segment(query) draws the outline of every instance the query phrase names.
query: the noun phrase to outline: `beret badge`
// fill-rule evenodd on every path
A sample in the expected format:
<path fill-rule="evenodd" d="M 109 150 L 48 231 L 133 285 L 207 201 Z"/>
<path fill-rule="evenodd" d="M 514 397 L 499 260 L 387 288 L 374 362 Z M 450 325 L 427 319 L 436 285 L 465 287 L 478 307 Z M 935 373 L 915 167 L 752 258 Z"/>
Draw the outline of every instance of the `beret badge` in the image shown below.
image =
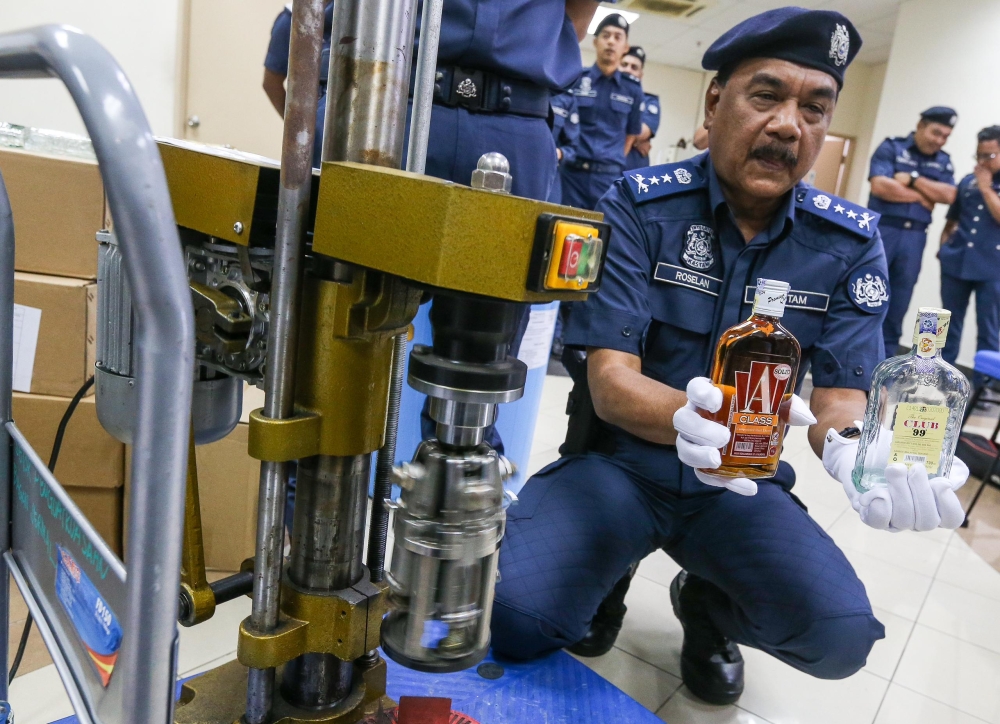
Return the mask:
<path fill-rule="evenodd" d="M 850 46 L 850 37 L 847 29 L 844 25 L 837 23 L 835 29 L 831 36 L 831 46 L 829 56 L 837 67 L 846 65 L 849 56 Z"/>

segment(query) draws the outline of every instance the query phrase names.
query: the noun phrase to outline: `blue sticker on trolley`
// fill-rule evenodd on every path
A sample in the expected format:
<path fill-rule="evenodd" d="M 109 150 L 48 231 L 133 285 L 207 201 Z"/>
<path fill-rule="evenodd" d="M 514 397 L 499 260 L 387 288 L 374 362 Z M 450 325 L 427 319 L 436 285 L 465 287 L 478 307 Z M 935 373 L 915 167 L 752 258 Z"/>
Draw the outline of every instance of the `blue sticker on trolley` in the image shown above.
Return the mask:
<path fill-rule="evenodd" d="M 58 561 L 56 571 L 56 592 L 59 600 L 86 648 L 104 686 L 107 687 L 117 660 L 122 638 L 122 629 L 114 613 L 73 557 L 65 548 L 57 545 Z"/>

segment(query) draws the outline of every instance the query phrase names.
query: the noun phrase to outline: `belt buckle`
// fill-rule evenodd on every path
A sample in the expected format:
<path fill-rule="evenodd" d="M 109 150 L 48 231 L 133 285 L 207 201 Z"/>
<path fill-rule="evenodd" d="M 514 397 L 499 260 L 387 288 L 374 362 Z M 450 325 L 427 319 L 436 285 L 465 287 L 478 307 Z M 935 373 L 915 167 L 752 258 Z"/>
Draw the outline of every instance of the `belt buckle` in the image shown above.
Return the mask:
<path fill-rule="evenodd" d="M 485 101 L 485 79 L 482 71 L 468 71 L 455 67 L 452 79 L 452 102 L 459 106 L 472 110 L 479 110 L 483 108 Z"/>

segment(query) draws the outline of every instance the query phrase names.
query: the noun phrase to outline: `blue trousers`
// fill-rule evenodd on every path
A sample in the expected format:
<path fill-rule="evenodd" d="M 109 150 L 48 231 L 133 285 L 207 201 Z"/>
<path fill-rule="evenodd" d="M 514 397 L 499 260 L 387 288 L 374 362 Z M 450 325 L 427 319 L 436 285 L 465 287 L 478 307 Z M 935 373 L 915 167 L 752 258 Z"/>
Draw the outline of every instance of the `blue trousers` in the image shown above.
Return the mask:
<path fill-rule="evenodd" d="M 679 495 L 666 485 L 643 478 L 604 455 L 592 454 L 562 458 L 529 479 L 508 512 L 507 530 L 500 552 L 500 573 L 492 622 L 493 646 L 500 654 L 519 659 L 534 658 L 580 641 L 601 602 L 628 567 L 661 547 L 682 567 L 714 585 L 715 593 L 705 601 L 710 617 L 722 633 L 738 643 L 758 648 L 811 675 L 831 679 L 847 677 L 862 668 L 874 642 L 884 637 L 884 628 L 874 617 L 864 587 L 842 552 L 789 493 L 795 475 L 785 463 L 775 479 L 760 481 L 757 496 L 746 497 L 704 486 L 705 493 Z M 663 606 L 671 606 L 665 591 Z"/>
<path fill-rule="evenodd" d="M 886 357 L 895 356 L 902 333 L 902 321 L 909 307 L 914 287 L 920 272 L 923 252 L 926 241 L 926 231 L 922 229 L 903 229 L 881 225 L 880 230 L 887 260 L 889 281 L 889 294 L 888 311 L 883 324 L 883 333 Z"/>
<path fill-rule="evenodd" d="M 975 293 L 977 332 L 977 351 L 984 350 L 997 351 L 1000 347 L 1000 281 L 975 281 L 965 280 L 942 273 L 941 282 L 941 295 L 943 307 L 952 312 L 951 325 L 948 342 L 941 354 L 947 362 L 954 364 L 959 353 L 964 322 L 971 294 Z"/>
<path fill-rule="evenodd" d="M 569 206 L 591 210 L 595 209 L 597 203 L 610 188 L 613 183 L 621 176 L 621 172 L 613 173 L 595 173 L 562 167 L 560 169 L 562 192 L 562 204 Z"/>

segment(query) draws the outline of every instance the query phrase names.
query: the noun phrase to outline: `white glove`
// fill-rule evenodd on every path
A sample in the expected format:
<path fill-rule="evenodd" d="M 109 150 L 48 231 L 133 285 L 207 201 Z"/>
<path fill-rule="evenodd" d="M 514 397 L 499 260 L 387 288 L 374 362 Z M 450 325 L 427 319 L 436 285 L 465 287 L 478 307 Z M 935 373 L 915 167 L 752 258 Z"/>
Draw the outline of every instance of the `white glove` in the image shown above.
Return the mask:
<path fill-rule="evenodd" d="M 741 495 L 751 496 L 757 493 L 757 483 L 747 478 L 730 478 L 703 473 L 698 468 L 714 469 L 721 465 L 721 450 L 730 440 L 730 432 L 727 427 L 704 418 L 698 412 L 698 408 L 714 413 L 720 409 L 723 401 L 723 392 L 707 378 L 698 376 L 689 382 L 686 390 L 688 398 L 687 404 L 676 411 L 673 417 L 673 426 L 678 434 L 676 445 L 680 461 L 694 468 L 696 477 L 707 485 L 726 488 Z M 789 425 L 810 425 L 816 422 L 807 405 L 799 396 L 793 394 L 789 412 Z"/>
<path fill-rule="evenodd" d="M 845 439 L 831 428 L 827 433 L 823 454 L 823 462 L 827 472 L 841 483 L 853 507 L 863 522 L 873 528 L 895 532 L 903 530 L 927 531 L 939 527 L 955 529 L 964 521 L 965 512 L 955 493 L 968 479 L 969 469 L 961 459 L 954 457 L 949 477 L 929 478 L 925 466 L 917 463 L 908 469 L 902 464 L 890 464 L 885 471 L 887 483 L 861 494 L 855 486 L 852 477 L 860 438 Z M 860 429 L 861 423 L 856 421 L 855 425 Z"/>

